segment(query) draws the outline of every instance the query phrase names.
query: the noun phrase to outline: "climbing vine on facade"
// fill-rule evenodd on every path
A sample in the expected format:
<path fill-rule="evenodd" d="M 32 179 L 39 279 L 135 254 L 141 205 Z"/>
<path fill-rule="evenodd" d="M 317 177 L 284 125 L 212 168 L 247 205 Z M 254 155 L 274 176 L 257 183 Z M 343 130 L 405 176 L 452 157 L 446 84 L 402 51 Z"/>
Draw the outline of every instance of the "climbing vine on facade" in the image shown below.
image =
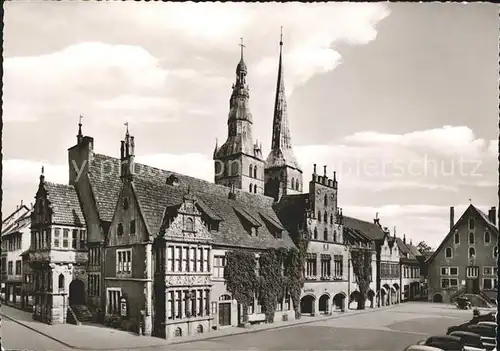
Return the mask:
<path fill-rule="evenodd" d="M 372 277 L 372 253 L 370 249 L 355 248 L 351 248 L 351 261 L 359 292 L 357 295 L 357 299 L 358 309 L 364 309 L 365 305 L 366 297 Z"/>
<path fill-rule="evenodd" d="M 295 317 L 300 319 L 300 297 L 304 282 L 304 274 L 305 254 L 307 247 L 307 242 L 300 242 L 298 247 L 287 248 L 269 249 L 260 254 L 258 271 L 254 252 L 239 250 L 231 250 L 226 253 L 226 263 L 224 274 L 227 289 L 243 308 L 243 323 L 248 322 L 248 306 L 257 298 L 266 316 L 266 322 L 273 323 L 277 304 L 282 301 L 289 294 L 295 311 Z"/>
<path fill-rule="evenodd" d="M 242 250 L 231 250 L 226 253 L 226 265 L 224 271 L 224 277 L 227 290 L 232 296 L 242 307 L 242 323 L 246 324 L 248 320 L 248 308 L 251 303 L 253 303 L 255 294 L 257 289 L 257 280 L 255 255 L 253 252 Z"/>

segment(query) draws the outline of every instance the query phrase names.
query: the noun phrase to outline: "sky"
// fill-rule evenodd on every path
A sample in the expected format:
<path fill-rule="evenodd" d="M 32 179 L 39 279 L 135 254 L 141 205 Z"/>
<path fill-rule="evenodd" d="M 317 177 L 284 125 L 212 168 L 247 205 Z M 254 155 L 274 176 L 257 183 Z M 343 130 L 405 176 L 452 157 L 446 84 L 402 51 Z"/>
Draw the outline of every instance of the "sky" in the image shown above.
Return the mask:
<path fill-rule="evenodd" d="M 221 144 L 226 140 L 229 99 L 240 54 L 240 37 L 244 39 L 254 136 L 262 143 L 265 157 L 270 150 L 280 31 L 283 25 L 284 70 L 292 143 L 308 183 L 315 162 L 321 174 L 325 164 L 329 175 L 337 171 L 339 202 L 344 214 L 370 221 L 378 214 L 382 224 L 415 243 L 423 240 L 435 248 L 449 231 L 449 206 L 455 206 L 457 219 L 470 203 L 484 210 L 497 205 L 498 133 L 498 11 L 495 4 L 427 3 L 271 3 L 265 4 L 223 3 L 61 2 L 5 2 L 3 102 L 4 214 L 11 213 L 20 202 L 33 203 L 42 164 L 48 181 L 68 183 L 67 149 L 75 144 L 79 115 L 83 114 L 83 132 L 95 138 L 95 151 L 117 157 L 127 121 L 136 141 L 136 161 L 213 181 L 212 155 L 217 138 Z"/>

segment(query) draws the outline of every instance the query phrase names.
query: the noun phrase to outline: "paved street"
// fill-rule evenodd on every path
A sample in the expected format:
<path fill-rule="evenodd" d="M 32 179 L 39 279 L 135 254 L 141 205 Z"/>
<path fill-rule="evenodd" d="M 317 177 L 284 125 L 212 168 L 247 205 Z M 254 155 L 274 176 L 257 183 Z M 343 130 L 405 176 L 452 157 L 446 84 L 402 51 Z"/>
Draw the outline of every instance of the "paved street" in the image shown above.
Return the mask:
<path fill-rule="evenodd" d="M 401 351 L 409 344 L 423 339 L 432 334 L 443 334 L 448 326 L 458 324 L 470 319 L 472 315 L 471 311 L 462 311 L 447 305 L 438 305 L 426 303 L 406 303 L 391 309 L 328 320 L 278 330 L 264 331 L 259 333 L 225 337 L 218 339 L 174 346 L 176 350 L 304 350 L 364 350 Z"/>
<path fill-rule="evenodd" d="M 357 314 L 353 311 L 328 319 L 318 320 L 313 317 L 303 317 L 302 321 L 311 321 L 309 323 L 236 335 L 224 335 L 223 331 L 204 334 L 199 337 L 211 337 L 219 335 L 216 339 L 186 342 L 187 337 L 181 344 L 168 345 L 168 341 L 156 338 L 141 337 L 108 328 L 66 325 L 54 326 L 43 325 L 29 320 L 29 315 L 24 316 L 25 312 L 9 311 L 18 318 L 25 318 L 22 322 L 54 337 L 70 345 L 80 345 L 78 349 L 83 349 L 82 345 L 88 345 L 84 349 L 147 350 L 345 350 L 367 350 L 396 351 L 403 350 L 405 346 L 434 334 L 443 334 L 448 326 L 461 323 L 471 318 L 471 311 L 458 310 L 454 306 L 419 302 L 406 303 L 386 309 L 368 311 Z M 3 317 L 3 341 L 6 349 L 49 350 L 68 350 L 66 346 Z M 225 334 L 243 330 L 238 328 L 226 329 Z"/>
<path fill-rule="evenodd" d="M 7 350 L 63 350 L 68 349 L 66 346 L 43 335 L 33 331 L 24 326 L 9 320 L 6 318 L 2 318 L 2 341 L 3 347 Z"/>

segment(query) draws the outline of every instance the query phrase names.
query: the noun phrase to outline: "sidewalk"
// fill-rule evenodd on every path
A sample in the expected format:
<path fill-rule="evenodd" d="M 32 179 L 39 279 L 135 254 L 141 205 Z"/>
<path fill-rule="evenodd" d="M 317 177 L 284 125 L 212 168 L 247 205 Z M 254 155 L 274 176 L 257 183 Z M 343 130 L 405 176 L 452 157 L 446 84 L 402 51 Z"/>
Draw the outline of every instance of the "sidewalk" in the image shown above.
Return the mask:
<path fill-rule="evenodd" d="M 50 325 L 32 320 L 31 313 L 3 305 L 1 312 L 2 317 L 13 321 L 62 344 L 68 348 L 82 350 L 129 350 L 145 348 L 151 348 L 170 345 L 181 344 L 205 340 L 211 340 L 232 335 L 238 335 L 285 328 L 325 320 L 350 316 L 363 313 L 370 313 L 385 310 L 398 305 L 362 310 L 350 310 L 346 312 L 335 312 L 331 315 L 325 315 L 312 317 L 304 316 L 300 319 L 286 322 L 278 321 L 271 324 L 261 324 L 252 326 L 248 328 L 225 328 L 203 334 L 183 337 L 172 340 L 167 340 L 155 337 L 139 336 L 135 334 L 98 325 L 82 325 L 78 326 L 70 324 Z"/>

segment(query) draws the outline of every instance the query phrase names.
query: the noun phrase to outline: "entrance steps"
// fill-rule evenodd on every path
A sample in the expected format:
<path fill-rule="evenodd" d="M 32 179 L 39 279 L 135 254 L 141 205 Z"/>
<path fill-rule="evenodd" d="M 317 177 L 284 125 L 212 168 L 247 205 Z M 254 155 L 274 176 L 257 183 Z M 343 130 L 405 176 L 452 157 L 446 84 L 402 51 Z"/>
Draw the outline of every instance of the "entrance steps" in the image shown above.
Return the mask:
<path fill-rule="evenodd" d="M 67 322 L 71 324 L 81 325 L 83 322 L 87 322 L 92 321 L 92 314 L 86 305 L 74 305 L 69 307 L 68 306 L 67 317 Z"/>
<path fill-rule="evenodd" d="M 477 294 L 464 294 L 464 297 L 468 298 L 471 303 L 473 307 L 479 307 L 490 308 L 494 306 L 486 299 L 481 295 Z"/>

